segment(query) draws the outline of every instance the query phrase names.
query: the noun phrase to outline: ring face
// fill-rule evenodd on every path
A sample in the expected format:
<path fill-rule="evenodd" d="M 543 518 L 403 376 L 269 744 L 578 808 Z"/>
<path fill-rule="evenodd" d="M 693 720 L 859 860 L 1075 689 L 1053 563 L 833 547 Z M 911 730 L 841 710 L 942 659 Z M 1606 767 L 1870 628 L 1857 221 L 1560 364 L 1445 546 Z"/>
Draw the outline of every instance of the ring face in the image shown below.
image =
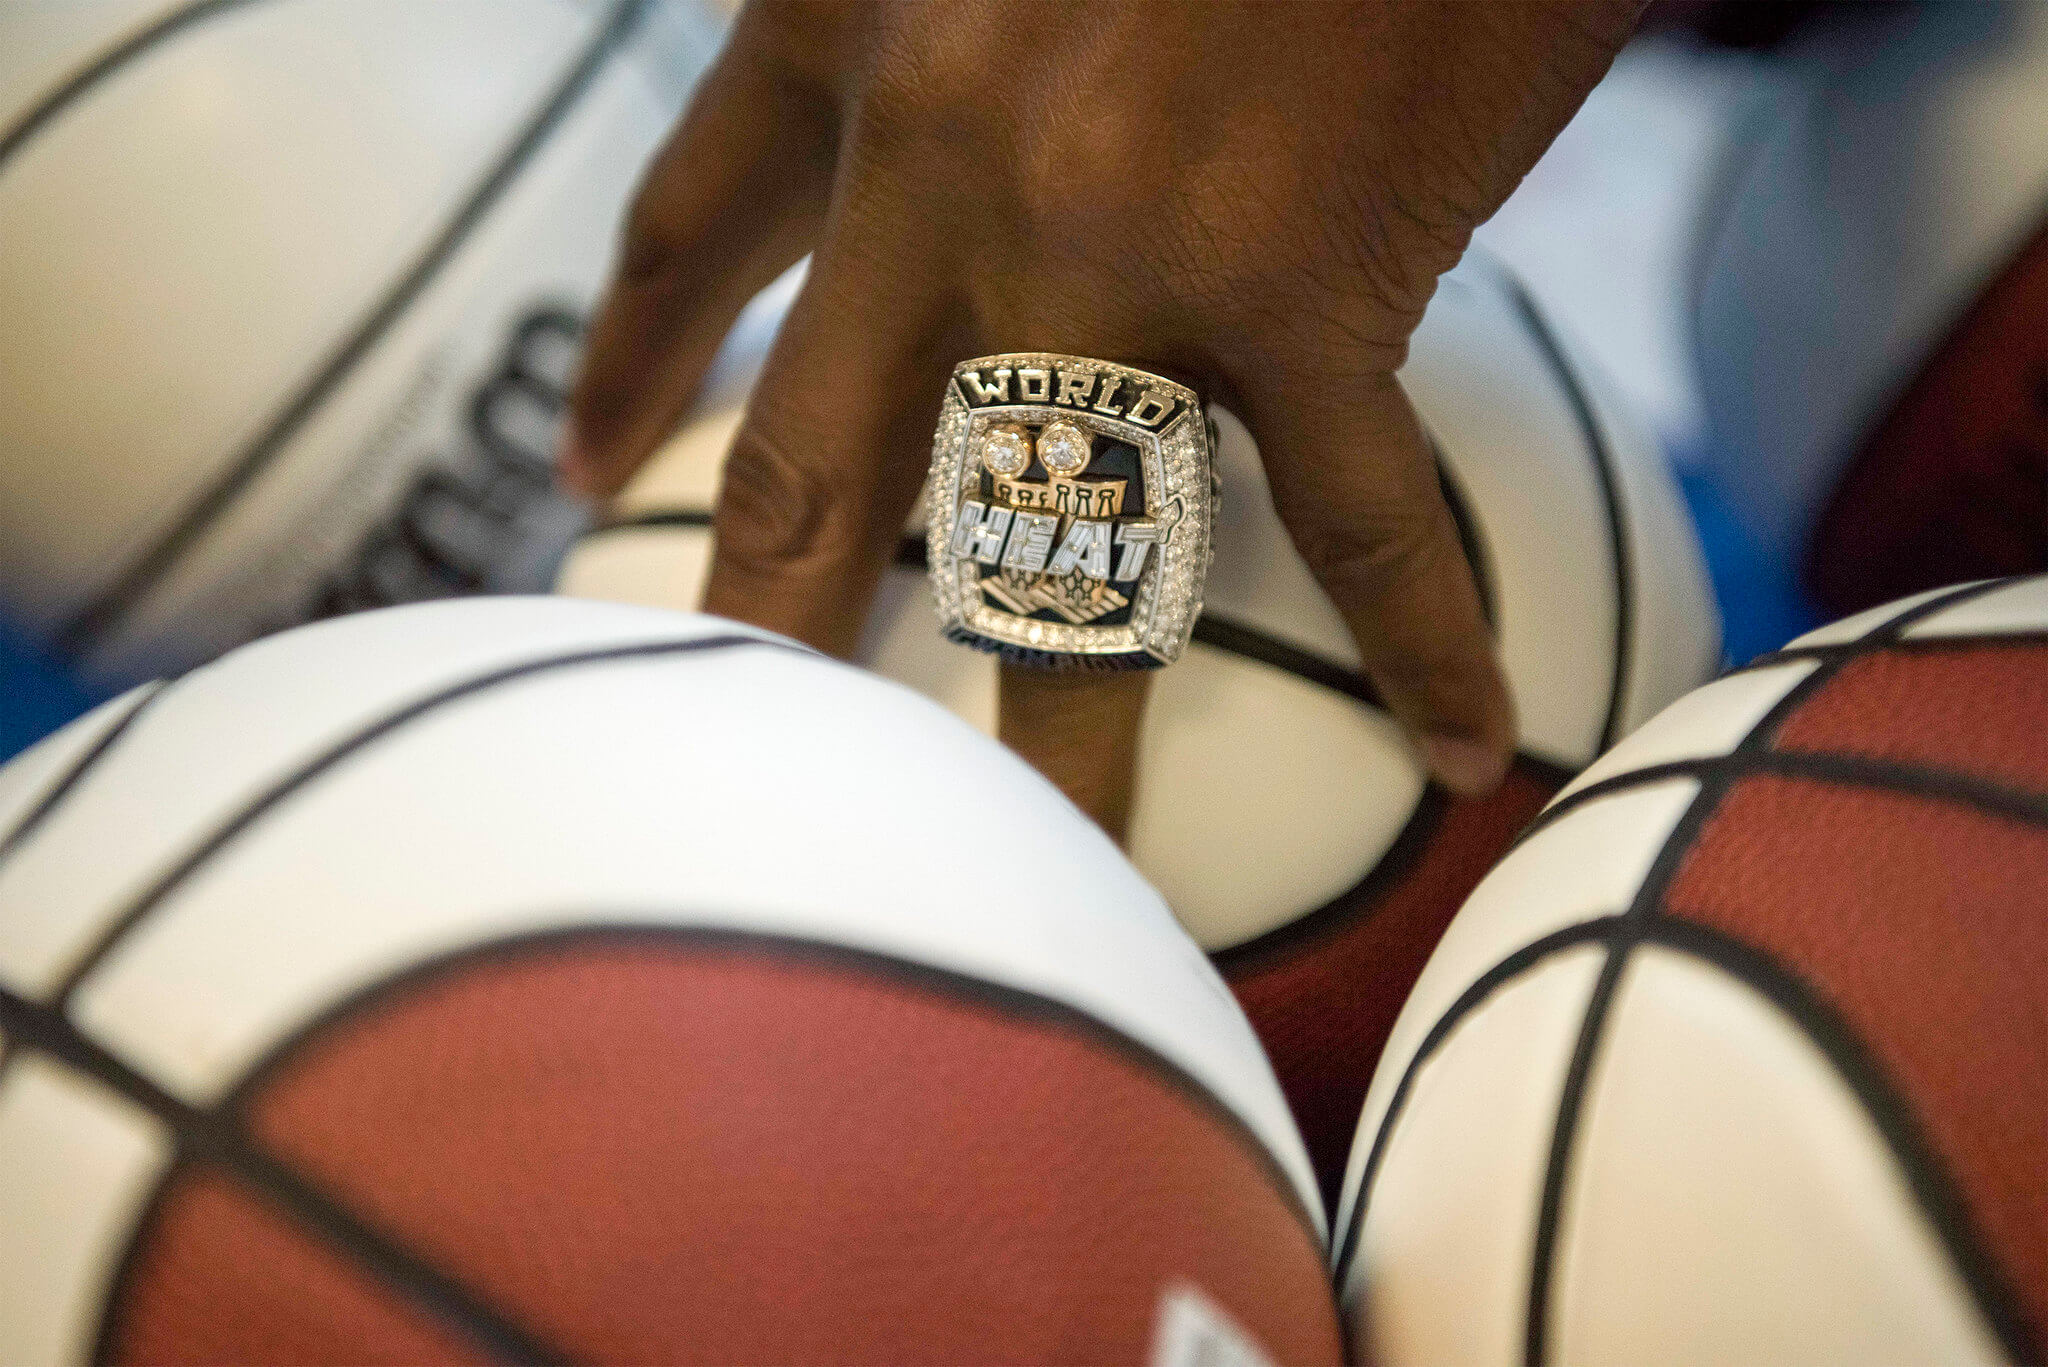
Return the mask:
<path fill-rule="evenodd" d="M 949 638 L 1025 663 L 1054 668 L 1133 668 L 1169 664 L 1182 652 L 1199 613 L 1216 505 L 1212 428 L 1194 390 L 1147 372 L 1092 359 L 1033 352 L 980 358 L 956 366 L 941 409 L 928 488 L 927 552 L 943 628 Z"/>

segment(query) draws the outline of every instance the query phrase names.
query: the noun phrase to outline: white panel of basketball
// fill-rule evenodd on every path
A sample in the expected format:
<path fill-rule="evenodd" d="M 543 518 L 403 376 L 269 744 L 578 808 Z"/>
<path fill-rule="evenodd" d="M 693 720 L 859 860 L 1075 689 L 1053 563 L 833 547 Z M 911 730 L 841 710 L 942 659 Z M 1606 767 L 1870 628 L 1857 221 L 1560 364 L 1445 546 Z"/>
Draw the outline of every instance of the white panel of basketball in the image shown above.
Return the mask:
<path fill-rule="evenodd" d="M 1570 336 L 1559 336 L 1555 341 L 1573 370 L 1613 455 L 1608 465 L 1617 489 L 1630 578 L 1627 660 L 1613 736 L 1625 737 L 1644 724 L 1656 711 L 1720 669 L 1722 647 L 1712 612 L 1702 614 L 1701 605 L 1712 601 L 1701 556 L 1667 549 L 1695 545 L 1694 532 L 1668 464 L 1647 426 L 1630 416 L 1615 382 L 1606 371 L 1585 361 Z"/>
<path fill-rule="evenodd" d="M 873 612 L 865 627 L 859 650 L 860 660 L 884 676 L 909 683 L 982 732 L 993 736 L 997 726 L 997 666 L 994 656 L 960 648 L 932 629 L 930 589 L 922 572 L 898 568 L 885 574 L 876 594 Z M 685 553 L 708 571 L 709 538 Z"/>
<path fill-rule="evenodd" d="M 1950 593 L 1963 585 L 1952 585 L 1929 590 L 1865 610 L 1814 629 L 1792 640 L 1785 649 L 1791 650 L 1846 644 L 1860 639 L 1923 603 Z"/>
<path fill-rule="evenodd" d="M 1691 1361 L 1796 1366 L 1813 1363 L 1992 1363 L 2004 1360 L 1948 1256 L 1910 1195 L 1897 1161 L 1861 1103 L 1805 1032 L 1751 988 L 1717 968 L 1670 949 L 1647 944 L 1631 955 L 1584 1099 L 1558 1248 L 1553 1349 L 1558 1362 L 1621 1367 L 1664 1359 L 1681 1343 Z M 1561 1077 L 1569 1054 L 1569 1038 L 1544 1070 Z M 1490 1190 L 1540 1190 L 1539 1180 Z"/>
<path fill-rule="evenodd" d="M 1129 843 L 1132 857 L 1202 943 L 1213 948 L 1242 943 L 1340 895 L 1384 855 L 1421 796 L 1422 780 L 1392 719 L 1309 682 L 1197 645 L 1158 681 L 1143 729 L 1144 782 L 1162 795 L 1214 792 L 1238 812 L 1236 819 L 1193 819 L 1168 800 L 1141 804 L 1133 815 Z"/>
<path fill-rule="evenodd" d="M 1336 1229 L 1342 1229 L 1356 1203 L 1364 1165 L 1400 1080 L 1431 1031 L 1472 983 L 1514 952 L 1565 928 L 1628 910 L 1667 838 L 1699 791 L 1698 781 L 1680 776 L 1594 799 L 1541 828 L 1513 848 L 1479 884 L 1448 928 L 1414 985 L 1390 1034 L 1365 1100 L 1345 1176 Z"/>
<path fill-rule="evenodd" d="M 1927 639 L 1967 634 L 2039 633 L 2048 617 L 2048 577 L 2032 576 L 1942 609 L 1908 626 L 1902 634 L 1907 639 Z"/>
<path fill-rule="evenodd" d="M 1507 290 L 1484 259 L 1476 257 L 1442 282 L 1400 377 L 1472 512 L 1492 578 L 1498 649 L 1512 688 L 1525 748 L 1575 768 L 1598 753 L 1612 674 L 1617 606 L 1610 537 L 1598 478 L 1577 415 Z"/>
<path fill-rule="evenodd" d="M 13 1059 L 0 1079 L 0 1226 L 11 1233 L 0 1241 L 0 1347 L 12 1367 L 81 1362 L 90 1357 L 105 1290 L 105 1275 L 131 1237 L 137 1215 L 172 1156 L 172 1144 L 160 1123 L 114 1093 L 35 1054 Z"/>
<path fill-rule="evenodd" d="M 378 718 L 455 684 L 544 655 L 747 632 L 743 627 L 619 606 L 509 599 L 479 601 L 463 612 L 405 611 L 325 623 L 319 632 L 287 633 L 256 643 L 233 656 L 231 687 L 214 686 L 214 665 L 193 673 L 152 706 L 162 714 L 129 734 L 64 804 L 64 821 L 44 824 L 0 866 L 0 979 L 27 993 L 44 993 L 60 980 L 109 918 L 236 809 L 290 770 Z M 222 737 L 234 738 L 234 764 L 222 754 Z"/>
<path fill-rule="evenodd" d="M 1240 420 L 1222 410 L 1216 417 L 1219 441 L 1214 461 L 1224 493 L 1214 534 L 1214 560 L 1204 590 L 1204 611 L 1254 626 L 1284 642 L 1355 670 L 1360 658 L 1342 619 L 1314 579 L 1279 520 L 1256 445 Z"/>
<path fill-rule="evenodd" d="M 97 0 L 88 6 L 62 3 L 14 6 L 22 12 L 9 17 L 9 42 L 0 57 L 0 110 L 16 111 L 63 82 L 69 75 L 91 60 L 94 54 L 183 7 L 188 0 Z M 0 119 L 0 126 L 12 123 L 12 116 Z"/>
<path fill-rule="evenodd" d="M 1532 1235 L 1564 1069 L 1604 955 L 1597 945 L 1563 950 L 1504 987 L 1464 1019 L 1422 1069 L 1384 1157 L 1363 1241 L 1347 1276 L 1346 1304 L 1363 1302 L 1377 1362 L 1511 1366 L 1522 1361 L 1523 1322 Z M 1532 1200 L 1504 1211 L 1492 1193 L 1527 1190 Z M 1398 1262 L 1377 1256 L 1387 1247 L 1399 1250 Z"/>

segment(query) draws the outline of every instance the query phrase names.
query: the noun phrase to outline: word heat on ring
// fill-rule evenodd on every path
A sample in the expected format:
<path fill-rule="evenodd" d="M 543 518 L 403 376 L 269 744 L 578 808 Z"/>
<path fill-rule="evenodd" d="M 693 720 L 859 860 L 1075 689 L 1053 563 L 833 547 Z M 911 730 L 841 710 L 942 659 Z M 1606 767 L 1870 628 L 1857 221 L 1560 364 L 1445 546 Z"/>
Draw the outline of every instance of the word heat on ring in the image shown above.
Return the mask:
<path fill-rule="evenodd" d="M 1157 668 L 1182 653 L 1199 615 L 1220 491 L 1214 473 L 1215 429 L 1195 391 L 1158 375 L 1105 361 L 1042 352 L 983 357 L 958 364 L 948 385 L 935 438 L 928 493 L 927 546 L 931 580 L 944 632 L 950 639 L 1040 668 Z"/>

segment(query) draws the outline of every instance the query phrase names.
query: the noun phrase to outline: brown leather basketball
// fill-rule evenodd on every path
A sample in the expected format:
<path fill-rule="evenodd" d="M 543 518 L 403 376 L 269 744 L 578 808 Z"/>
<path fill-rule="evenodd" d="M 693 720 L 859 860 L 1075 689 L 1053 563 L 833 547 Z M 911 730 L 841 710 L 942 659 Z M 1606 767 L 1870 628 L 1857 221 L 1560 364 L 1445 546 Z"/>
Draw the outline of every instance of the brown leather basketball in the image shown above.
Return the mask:
<path fill-rule="evenodd" d="M 1198 1286 L 1281 1362 L 1334 1361 L 1338 1352 L 1317 1240 L 1300 1208 L 1277 1196 L 1271 1160 L 1181 1074 L 1080 1015 L 929 969 L 784 940 L 681 931 L 599 929 L 492 945 L 367 989 L 277 1054 L 236 1091 L 229 1121 L 317 1198 L 309 1207 L 231 1156 L 186 1159 L 169 1172 L 125 1257 L 109 1306 L 98 1356 L 130 1363 L 493 1360 L 507 1354 L 592 1362 L 1139 1362 L 1149 1355 L 1162 1287 Z M 382 1237 L 358 1242 L 322 1215 L 329 1202 Z"/>
<path fill-rule="evenodd" d="M 1339 1222 L 1345 1300 L 1355 1329 L 1385 1364 L 1472 1360 L 1804 1363 L 1889 1361 L 2036 1362 L 2048 1355 L 2048 869 L 2048 576 L 1942 589 L 1827 626 L 1676 703 L 1569 785 L 1468 900 L 1420 979 L 1369 1094 Z"/>
<path fill-rule="evenodd" d="M 923 698 L 786 641 L 712 618 L 559 599 L 489 599 L 362 614 L 268 638 L 185 678 L 112 701 L 0 771 L 0 1362 L 967 1362 L 1335 1363 L 1343 1357 L 1314 1172 L 1257 1039 L 1215 968 L 1106 837 L 1015 757 Z"/>

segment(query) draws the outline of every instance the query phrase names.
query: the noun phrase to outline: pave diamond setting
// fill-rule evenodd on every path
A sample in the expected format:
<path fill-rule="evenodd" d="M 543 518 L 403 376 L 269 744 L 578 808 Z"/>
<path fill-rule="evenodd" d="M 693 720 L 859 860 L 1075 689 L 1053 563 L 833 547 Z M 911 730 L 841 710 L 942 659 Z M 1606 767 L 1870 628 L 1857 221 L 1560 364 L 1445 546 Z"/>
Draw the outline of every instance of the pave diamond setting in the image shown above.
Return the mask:
<path fill-rule="evenodd" d="M 1184 648 L 1200 611 L 1219 491 L 1213 476 L 1213 431 L 1193 390 L 1144 371 L 1081 358 L 1031 352 L 962 362 L 947 389 L 934 441 L 926 523 L 930 578 L 944 632 L 954 640 L 1044 667 L 1133 668 L 1169 664 Z M 1027 475 L 1014 458 L 1011 433 L 1025 436 L 1040 468 Z"/>

